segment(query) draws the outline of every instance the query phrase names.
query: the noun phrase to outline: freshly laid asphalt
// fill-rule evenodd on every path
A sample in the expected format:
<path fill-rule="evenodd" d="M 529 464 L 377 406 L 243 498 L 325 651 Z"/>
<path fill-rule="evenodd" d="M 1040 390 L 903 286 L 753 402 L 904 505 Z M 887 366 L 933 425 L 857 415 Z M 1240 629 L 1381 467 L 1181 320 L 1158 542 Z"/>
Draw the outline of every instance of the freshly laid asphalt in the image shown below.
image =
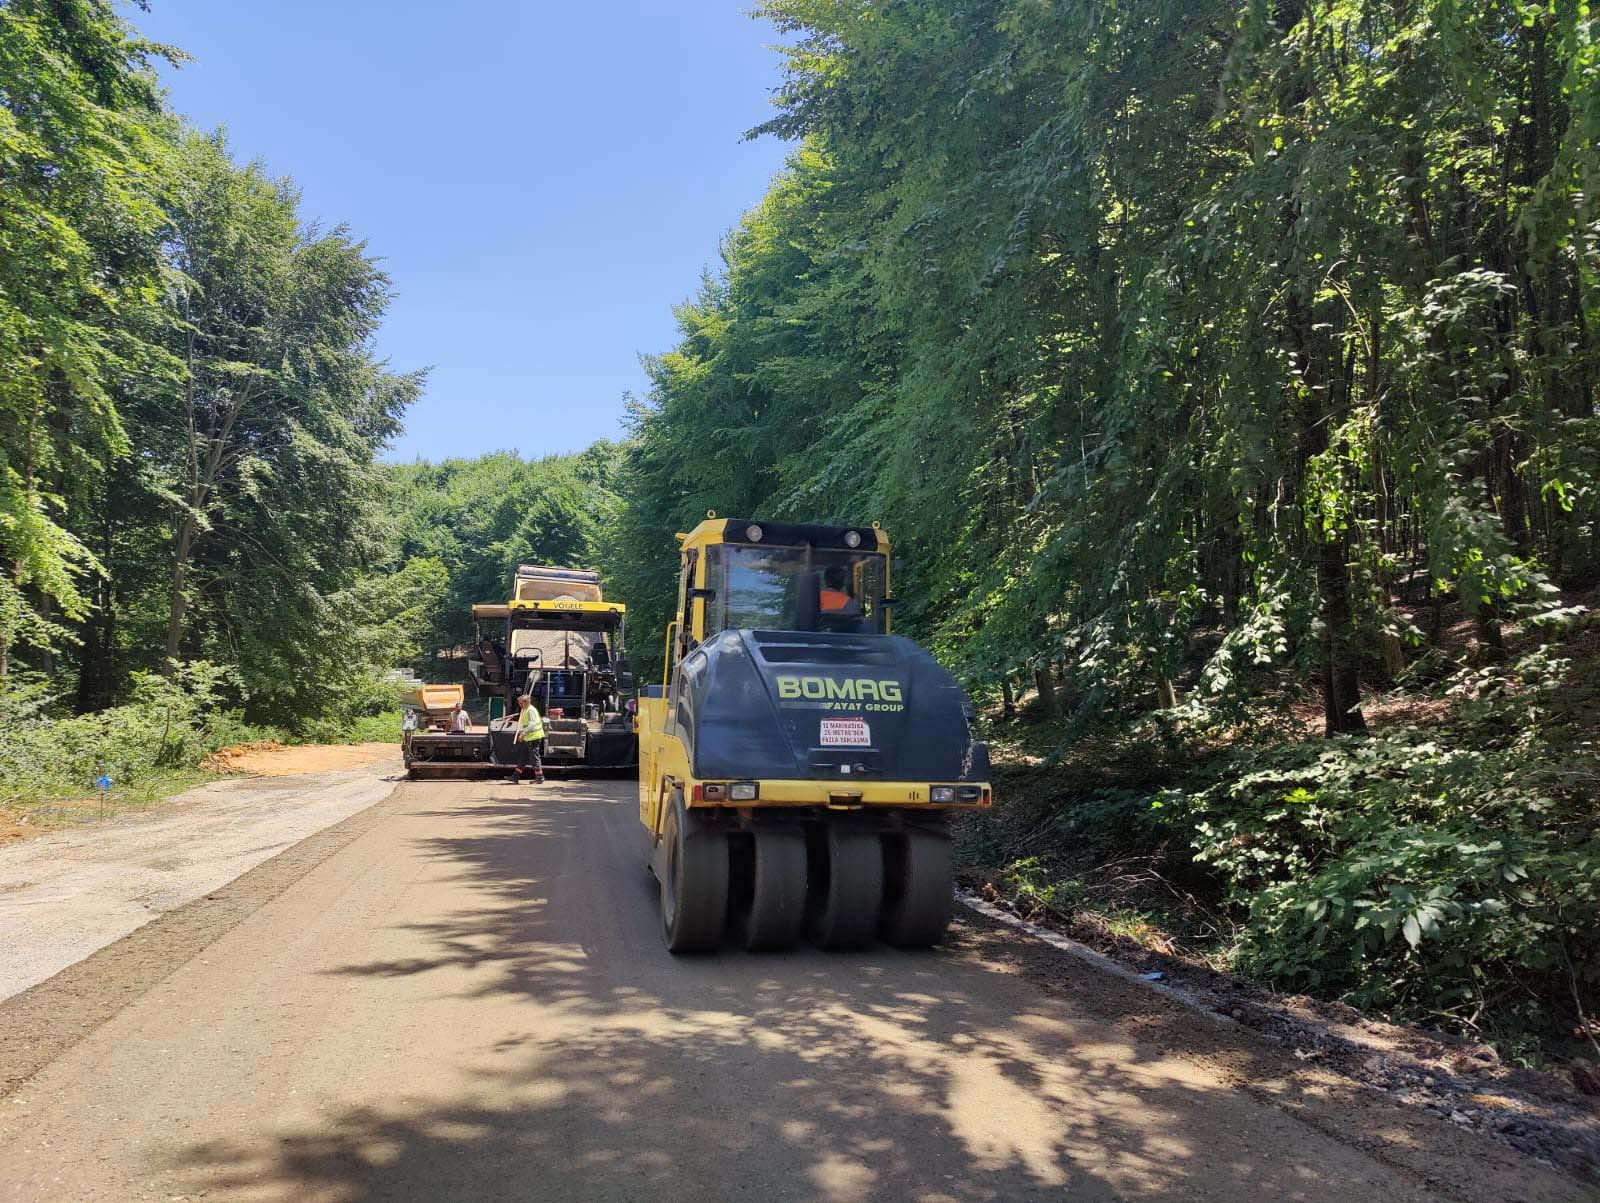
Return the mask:
<path fill-rule="evenodd" d="M 640 858 L 634 786 L 628 781 L 556 781 L 542 789 L 499 782 L 416 782 L 0 1006 L 0 1199 L 654 1200 L 1367 1199 L 1582 1199 L 1578 1184 L 1504 1148 L 1299 1065 L 1284 1053 L 969 916 L 940 950 L 671 956 L 662 946 L 654 885 Z"/>

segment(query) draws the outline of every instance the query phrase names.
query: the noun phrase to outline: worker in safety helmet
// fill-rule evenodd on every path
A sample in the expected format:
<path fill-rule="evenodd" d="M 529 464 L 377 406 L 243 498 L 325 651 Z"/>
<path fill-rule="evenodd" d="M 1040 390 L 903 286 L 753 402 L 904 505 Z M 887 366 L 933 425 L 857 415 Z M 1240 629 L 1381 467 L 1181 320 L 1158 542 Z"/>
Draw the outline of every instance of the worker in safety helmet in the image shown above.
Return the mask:
<path fill-rule="evenodd" d="M 545 730 L 541 714 L 528 695 L 524 694 L 515 699 L 519 711 L 515 721 L 515 778 L 520 782 L 526 774 L 531 768 L 534 784 L 543 784 L 545 779 L 542 766 L 541 751 Z"/>

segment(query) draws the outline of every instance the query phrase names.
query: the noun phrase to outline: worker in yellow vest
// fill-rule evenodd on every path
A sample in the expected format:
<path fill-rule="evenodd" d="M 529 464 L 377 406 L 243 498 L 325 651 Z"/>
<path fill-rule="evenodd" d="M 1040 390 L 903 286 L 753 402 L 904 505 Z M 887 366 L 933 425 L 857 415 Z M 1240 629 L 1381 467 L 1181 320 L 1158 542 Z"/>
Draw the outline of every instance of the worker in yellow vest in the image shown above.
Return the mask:
<path fill-rule="evenodd" d="M 542 743 L 546 734 L 541 714 L 528 695 L 521 695 L 516 700 L 519 712 L 516 719 L 516 759 L 515 778 L 520 782 L 531 767 L 534 784 L 544 784 L 541 754 Z"/>

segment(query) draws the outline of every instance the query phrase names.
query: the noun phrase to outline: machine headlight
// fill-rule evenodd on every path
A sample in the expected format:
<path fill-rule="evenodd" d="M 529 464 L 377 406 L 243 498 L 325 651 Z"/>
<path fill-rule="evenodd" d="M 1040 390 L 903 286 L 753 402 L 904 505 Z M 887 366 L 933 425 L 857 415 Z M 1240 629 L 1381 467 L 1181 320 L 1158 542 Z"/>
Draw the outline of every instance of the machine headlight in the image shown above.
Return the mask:
<path fill-rule="evenodd" d="M 930 787 L 930 798 L 933 803 L 951 803 L 956 801 L 956 787 L 947 785 L 936 785 Z"/>
<path fill-rule="evenodd" d="M 959 786 L 956 791 L 957 800 L 964 802 L 977 802 L 981 800 L 983 791 L 979 785 Z"/>
<path fill-rule="evenodd" d="M 852 549 L 859 548 L 862 542 L 862 537 L 859 531 L 851 530 L 844 535 L 844 542 L 846 546 Z"/>
<path fill-rule="evenodd" d="M 757 543 L 761 541 L 764 535 L 763 528 L 757 524 L 748 525 L 745 533 L 748 540 L 753 543 Z"/>
<path fill-rule="evenodd" d="M 755 782 L 735 782 L 728 788 L 731 801 L 752 801 L 757 800 L 759 793 L 759 785 Z"/>

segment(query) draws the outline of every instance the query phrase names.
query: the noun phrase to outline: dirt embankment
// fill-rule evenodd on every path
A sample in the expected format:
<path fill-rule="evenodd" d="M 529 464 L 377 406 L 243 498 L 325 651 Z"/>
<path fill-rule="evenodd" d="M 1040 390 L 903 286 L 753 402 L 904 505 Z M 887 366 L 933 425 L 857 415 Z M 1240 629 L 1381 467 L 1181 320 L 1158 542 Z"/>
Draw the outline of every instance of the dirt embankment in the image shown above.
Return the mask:
<path fill-rule="evenodd" d="M 274 739 L 236 745 L 221 749 L 206 760 L 201 767 L 207 771 L 222 774 L 271 777 L 352 770 L 399 756 L 398 746 L 393 743 L 366 743 L 346 745 L 284 745 Z"/>

